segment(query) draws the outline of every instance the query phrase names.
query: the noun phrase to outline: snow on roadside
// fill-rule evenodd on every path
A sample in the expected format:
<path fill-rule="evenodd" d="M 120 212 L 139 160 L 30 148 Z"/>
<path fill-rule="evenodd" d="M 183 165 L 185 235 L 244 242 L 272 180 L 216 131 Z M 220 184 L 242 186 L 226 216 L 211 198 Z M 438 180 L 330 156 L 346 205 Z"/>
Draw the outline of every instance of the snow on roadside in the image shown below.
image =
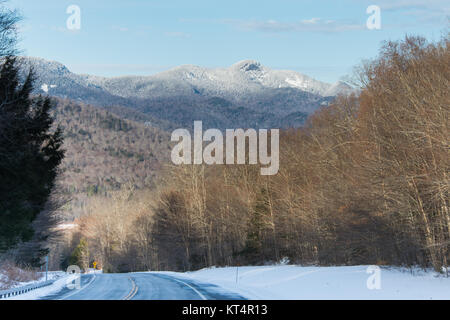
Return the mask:
<path fill-rule="evenodd" d="M 38 272 L 40 278 L 36 280 L 32 281 L 19 282 L 15 281 L 14 285 L 1 290 L 5 290 L 17 288 L 34 284 L 45 281 L 46 277 L 45 272 Z M 62 271 L 52 271 L 48 272 L 48 280 L 55 280 L 65 275 L 66 274 Z M 6 283 L 8 282 L 6 276 L 0 271 L 0 288 L 2 284 L 2 283 Z"/>
<path fill-rule="evenodd" d="M 61 271 L 58 278 L 52 285 L 37 289 L 21 295 L 12 297 L 5 299 L 6 300 L 37 300 L 41 298 L 52 294 L 62 290 L 67 284 L 75 280 L 79 275 L 75 274 L 67 274 Z M 50 275 L 49 273 L 49 281 L 50 279 Z"/>
<path fill-rule="evenodd" d="M 380 277 L 380 289 L 368 289 L 367 281 L 375 274 L 367 272 L 369 266 L 316 267 L 308 267 L 289 265 L 275 265 L 277 266 L 209 268 L 187 273 L 163 272 L 174 277 L 215 284 L 227 290 L 235 292 L 250 299 L 277 300 L 281 299 L 292 300 L 308 300 L 312 299 L 335 300 L 345 300 L 349 299 L 364 300 L 375 300 L 384 299 L 391 300 L 404 299 L 409 300 L 450 299 L 450 279 L 431 271 L 425 272 L 418 269 L 413 270 L 396 268 L 381 268 Z"/>
<path fill-rule="evenodd" d="M 40 276 L 41 276 L 40 279 L 39 279 L 35 281 L 25 282 L 19 283 L 11 288 L 12 289 L 37 283 L 46 281 L 46 277 L 45 272 L 39 272 Z M 48 280 L 55 280 L 64 276 L 65 276 L 65 273 L 62 271 L 57 271 L 53 272 L 48 272 Z"/>

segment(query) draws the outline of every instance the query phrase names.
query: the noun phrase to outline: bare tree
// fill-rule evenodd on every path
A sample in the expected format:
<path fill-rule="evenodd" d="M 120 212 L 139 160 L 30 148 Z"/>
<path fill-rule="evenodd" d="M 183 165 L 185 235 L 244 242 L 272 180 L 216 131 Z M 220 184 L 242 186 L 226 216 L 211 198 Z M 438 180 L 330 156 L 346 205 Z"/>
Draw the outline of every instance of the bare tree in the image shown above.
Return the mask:
<path fill-rule="evenodd" d="M 2 0 L 0 3 L 0 58 L 17 54 L 17 50 L 16 46 L 17 42 L 17 24 L 21 19 L 20 15 L 18 14 L 17 10 L 10 9 L 6 6 L 7 0 Z"/>

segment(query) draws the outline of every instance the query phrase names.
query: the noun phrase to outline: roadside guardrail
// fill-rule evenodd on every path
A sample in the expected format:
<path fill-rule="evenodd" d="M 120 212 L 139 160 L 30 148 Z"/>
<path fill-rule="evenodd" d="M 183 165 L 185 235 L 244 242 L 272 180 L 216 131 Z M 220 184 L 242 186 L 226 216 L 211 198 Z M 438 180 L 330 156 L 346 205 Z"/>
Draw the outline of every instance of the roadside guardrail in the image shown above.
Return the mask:
<path fill-rule="evenodd" d="M 37 289 L 51 285 L 56 281 L 54 280 L 50 280 L 48 281 L 40 282 L 33 284 L 25 286 L 15 288 L 6 290 L 0 291 L 0 300 L 15 296 L 17 296 Z"/>

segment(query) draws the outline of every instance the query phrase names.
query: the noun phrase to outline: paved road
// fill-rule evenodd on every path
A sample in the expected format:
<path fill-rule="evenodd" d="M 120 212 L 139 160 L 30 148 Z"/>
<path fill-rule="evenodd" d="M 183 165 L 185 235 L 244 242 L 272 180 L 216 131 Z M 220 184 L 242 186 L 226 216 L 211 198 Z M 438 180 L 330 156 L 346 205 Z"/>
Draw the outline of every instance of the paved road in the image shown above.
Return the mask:
<path fill-rule="evenodd" d="M 245 300 L 242 296 L 225 290 L 215 285 L 205 283 L 195 282 L 191 280 L 179 279 L 168 275 L 155 273 L 131 273 L 129 274 L 90 274 L 81 276 L 81 288 L 72 290 L 65 288 L 59 292 L 43 298 L 43 300 Z"/>

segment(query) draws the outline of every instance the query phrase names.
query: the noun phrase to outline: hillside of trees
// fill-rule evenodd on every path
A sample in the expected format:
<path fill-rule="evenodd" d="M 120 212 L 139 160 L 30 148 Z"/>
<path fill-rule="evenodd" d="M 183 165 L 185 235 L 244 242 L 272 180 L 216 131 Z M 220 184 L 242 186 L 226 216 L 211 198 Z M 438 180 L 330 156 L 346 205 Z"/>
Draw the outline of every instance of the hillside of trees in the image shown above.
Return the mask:
<path fill-rule="evenodd" d="M 109 111 L 81 103 L 68 100 L 54 99 L 55 105 L 53 112 L 55 123 L 64 131 L 64 148 L 66 152 L 66 156 L 61 166 L 62 172 L 59 178 L 59 190 L 69 201 L 64 209 L 64 219 L 69 221 L 83 214 L 87 199 L 95 195 L 105 195 L 108 191 L 117 190 L 125 183 L 131 183 L 138 188 L 149 188 L 154 187 L 156 173 L 168 159 L 170 154 L 169 143 L 169 134 L 161 130 L 147 125 L 143 123 L 121 118 Z"/>
<path fill-rule="evenodd" d="M 76 263 L 85 268 L 94 260 L 99 261 L 105 271 L 168 270 L 189 270 L 215 265 L 260 264 L 288 257 L 290 261 L 302 264 L 337 265 L 371 264 L 433 267 L 439 271 L 448 266 L 450 255 L 449 171 L 450 54 L 448 37 L 437 43 L 428 43 L 420 37 L 409 37 L 399 42 L 388 42 L 382 47 L 378 58 L 360 66 L 356 75 L 361 88 L 360 95 L 338 97 L 332 106 L 322 108 L 309 118 L 305 127 L 283 132 L 280 138 L 280 172 L 274 176 L 260 176 L 258 166 L 182 166 L 165 168 L 161 183 L 154 189 L 136 189 L 133 183 L 123 184 L 121 190 L 94 195 L 86 206 L 86 213 L 77 221 L 78 227 L 66 240 L 61 250 L 61 260 L 67 263 Z"/>

